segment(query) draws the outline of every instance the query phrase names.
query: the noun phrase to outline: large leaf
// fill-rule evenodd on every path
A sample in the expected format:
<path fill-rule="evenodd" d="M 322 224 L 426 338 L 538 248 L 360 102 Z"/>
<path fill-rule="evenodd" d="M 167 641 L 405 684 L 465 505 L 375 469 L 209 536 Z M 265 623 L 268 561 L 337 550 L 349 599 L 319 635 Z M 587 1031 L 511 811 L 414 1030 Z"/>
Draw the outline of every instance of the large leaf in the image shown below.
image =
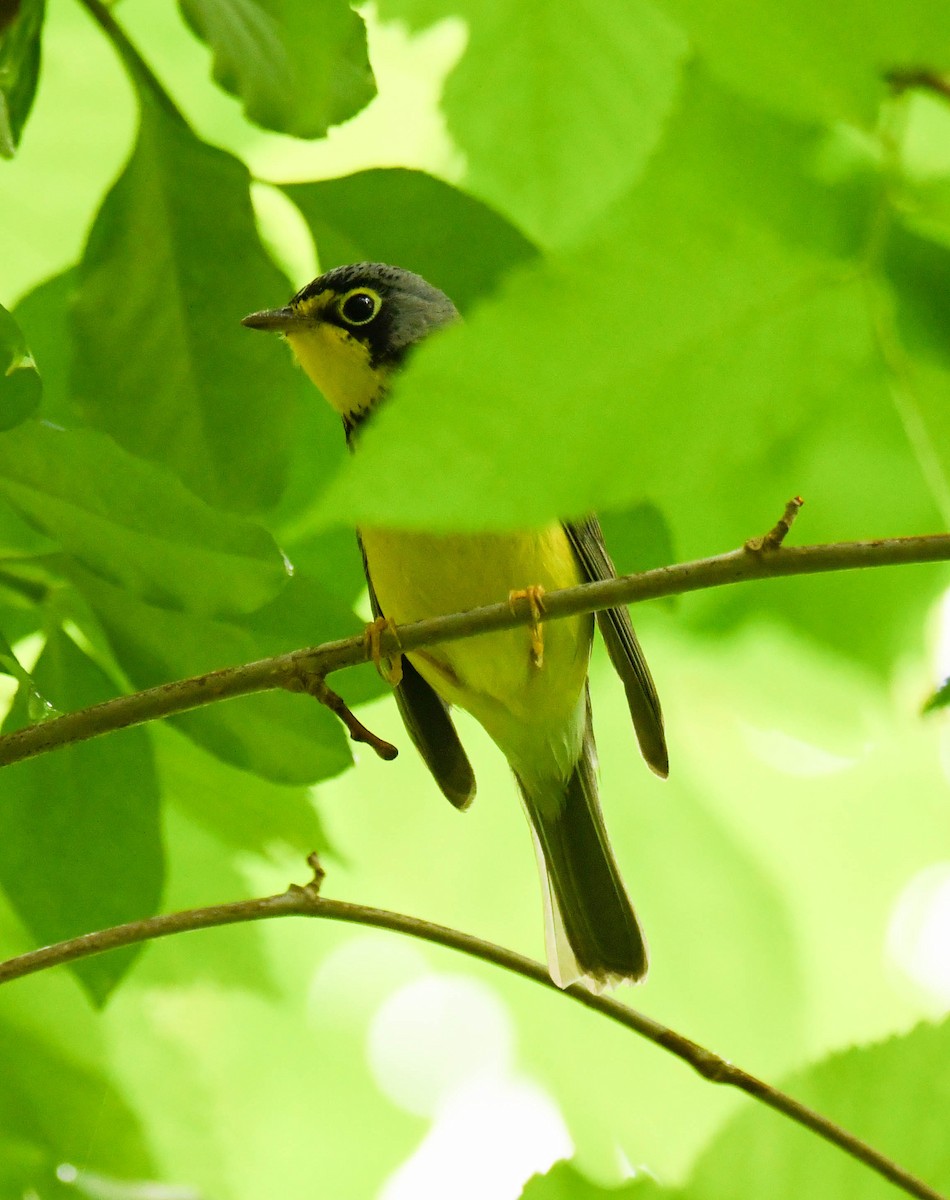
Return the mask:
<path fill-rule="evenodd" d="M 852 157 L 830 179 L 822 165 L 842 149 L 822 133 L 748 109 L 695 74 L 680 114 L 643 181 L 626 196 L 585 246 L 519 272 L 463 326 L 425 346 L 324 497 L 324 518 L 443 529 L 518 527 L 581 512 L 649 502 L 662 512 L 683 557 L 733 548 L 772 524 L 790 495 L 805 495 L 808 541 L 922 532 L 939 526 L 941 497 L 892 389 L 891 359 L 880 343 L 882 278 L 863 231 L 880 203 L 872 166 Z M 801 605 L 800 580 L 769 588 L 767 601 L 780 613 L 879 661 L 893 653 L 939 577 L 905 572 L 890 577 L 886 592 L 877 580 L 829 579 L 809 586 L 829 603 Z M 750 603 L 747 589 L 733 600 L 716 597 L 696 606 L 697 614 Z"/>
<path fill-rule="evenodd" d="M 248 511 L 274 504 L 281 494 L 292 439 L 296 381 L 284 371 L 280 347 L 271 339 L 249 337 L 239 324 L 241 317 L 261 305 L 261 296 L 286 294 L 289 288 L 258 243 L 249 199 L 247 170 L 238 160 L 197 140 L 188 129 L 143 95 L 140 133 L 132 158 L 98 213 L 79 272 L 79 288 L 74 309 L 76 350 L 72 377 L 77 401 L 86 418 L 132 452 L 172 468 L 198 495 L 223 508 Z"/>
<path fill-rule="evenodd" d="M 42 382 L 18 324 L 9 312 L 0 305 L 0 430 L 8 429 L 25 419 L 39 404 L 42 392 Z"/>
<path fill-rule="evenodd" d="M 860 247 L 861 202 L 871 195 L 821 185 L 806 171 L 821 142 L 811 133 L 751 113 L 699 83 L 646 180 L 627 196 L 584 248 L 522 271 L 463 327 L 448 331 L 415 355 L 402 385 L 368 430 L 325 505 L 330 515 L 419 526 L 471 528 L 538 523 L 555 516 L 654 498 L 664 510 L 679 491 L 708 492 L 746 476 L 751 458 L 766 454 L 777 470 L 779 497 L 787 487 L 774 449 L 812 420 L 850 367 L 852 388 L 874 386 L 878 405 L 885 397 L 859 286 L 849 284 L 849 263 Z M 812 344 L 808 360 L 794 352 L 807 338 Z M 834 369 L 834 387 L 821 377 Z"/>
<path fill-rule="evenodd" d="M 296 852 L 302 863 L 310 851 L 326 852 L 329 846 L 310 793 L 301 787 L 282 787 L 229 766 L 180 736 L 169 734 L 157 742 L 159 768 L 166 797 L 226 845 L 243 852 L 272 857 L 289 848 Z"/>
<path fill-rule="evenodd" d="M 97 740 L 79 743 L 3 769 L 0 803 L 0 882 L 24 925 L 42 945 L 154 914 L 160 899 L 163 875 L 163 858 L 159 819 L 159 789 L 149 737 L 143 729 L 131 729 Z M 79 709 L 116 695 L 112 681 L 62 632 L 50 638 L 32 674 L 37 688 L 61 711 Z M 76 961 L 71 967 L 95 1003 L 102 1004 L 130 966 L 140 947 Z M 22 688 L 3 728 L 5 732 L 28 723 L 27 698 Z"/>
<path fill-rule="evenodd" d="M 803 116 L 860 122 L 871 127 L 886 93 L 885 75 L 893 69 L 926 67 L 938 75 L 950 69 L 950 12 L 940 0 L 903 0 L 885 5 L 853 0 L 831 5 L 818 0 L 794 0 L 790 3 L 758 3 L 754 0 L 735 0 L 712 6 L 701 0 L 660 0 L 660 6 L 680 23 L 710 70 L 733 90 L 781 110 Z"/>
<path fill-rule="evenodd" d="M 279 598 L 251 617 L 217 621 L 147 605 L 76 567 L 72 575 L 103 627 L 119 664 L 137 688 L 145 688 L 219 668 L 251 661 L 357 631 L 361 627 L 351 613 L 298 575 Z M 352 762 L 342 726 L 329 710 L 308 697 L 277 690 L 201 707 L 171 719 L 173 723 L 201 746 L 232 765 L 280 784 L 308 784 L 343 771 Z M 377 689 L 367 670 L 364 684 L 346 692 L 353 703 Z"/>
<path fill-rule="evenodd" d="M 517 5 L 469 2 L 447 6 L 438 0 L 386 0 L 380 6 L 381 15 L 424 25 L 450 14 L 465 18 L 469 35 L 466 52 L 446 84 L 443 105 L 450 131 L 467 158 L 467 185 L 514 220 L 535 240 L 547 246 L 575 236 L 632 182 L 657 143 L 672 107 L 687 40 L 648 0 L 577 0 L 570 4 L 551 4 L 538 0 Z"/>
<path fill-rule="evenodd" d="M 896 1161 L 940 1192 L 950 1188 L 950 1143 L 946 1136 L 946 1116 L 950 1087 L 950 1023 L 923 1025 L 904 1036 L 837 1054 L 783 1083 L 784 1089 Z M 837 1148 L 759 1104 L 749 1101 L 740 1114 L 716 1139 L 697 1164 L 687 1191 L 688 1200 L 729 1200 L 740 1195 L 746 1200 L 790 1200 L 806 1195 L 864 1200 L 892 1200 L 894 1186 Z"/>
<path fill-rule="evenodd" d="M 40 63 L 40 39 L 45 9 L 45 0 L 7 0 L 6 4 L 0 7 L 0 156 L 10 159 L 14 155 L 35 95 Z"/>
<path fill-rule="evenodd" d="M 212 48 L 214 78 L 223 88 L 242 99 L 247 117 L 267 128 L 305 138 L 320 138 L 331 125 L 338 124 L 357 114 L 375 95 L 375 86 L 367 54 L 365 26 L 360 18 L 344 0 L 180 0 L 181 11 L 193 29 Z"/>
<path fill-rule="evenodd" d="M 360 171 L 342 178 L 311 183 L 285 184 L 282 189 L 303 213 L 313 235 L 323 271 L 345 263 L 369 260 L 395 264 L 420 274 L 450 295 L 463 313 L 477 299 L 494 290 L 508 270 L 535 257 L 536 250 L 515 227 L 486 205 L 424 172 L 397 168 Z"/>
<path fill-rule="evenodd" d="M 41 422 L 32 422 L 0 435 L 0 492 L 14 508 L 66 550 L 105 577 L 119 583 L 146 600 L 209 615 L 255 609 L 279 592 L 287 580 L 286 564 L 269 535 L 258 525 L 212 510 L 167 473 L 127 454 L 109 438 L 90 430 L 61 430 Z"/>
<path fill-rule="evenodd" d="M 114 1083 L 104 1074 L 63 1053 L 56 1045 L 19 1025 L 4 1019 L 0 1021 L 0 1055 L 4 1064 L 4 1083 L 0 1093 L 0 1191 L 7 1196 L 41 1195 L 60 1198 L 76 1192 L 61 1185 L 56 1179 L 64 1164 L 79 1165 L 91 1174 L 111 1177 L 110 1181 L 146 1179 L 154 1171 L 141 1125 Z"/>

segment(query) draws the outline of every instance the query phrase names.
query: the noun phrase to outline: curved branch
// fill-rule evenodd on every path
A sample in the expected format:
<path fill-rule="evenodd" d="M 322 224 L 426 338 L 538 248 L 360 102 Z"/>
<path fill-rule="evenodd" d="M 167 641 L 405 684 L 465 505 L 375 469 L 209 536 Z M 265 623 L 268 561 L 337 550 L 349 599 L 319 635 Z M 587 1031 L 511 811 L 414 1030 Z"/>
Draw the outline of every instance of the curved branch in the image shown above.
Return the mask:
<path fill-rule="evenodd" d="M 723 555 L 546 593 L 543 613 L 534 613 L 529 599 L 497 604 L 405 625 L 379 635 L 379 652 L 385 657 L 431 645 L 498 630 L 704 589 L 768 578 L 950 560 L 950 534 L 774 549 L 768 536 Z M 0 767 L 67 745 L 226 699 L 274 689 L 316 690 L 316 683 L 332 671 L 367 661 L 373 654 L 365 637 L 358 636 L 176 681 L 64 715 L 0 737 Z"/>
<path fill-rule="evenodd" d="M 926 1200 L 947 1199 L 875 1149 L 817 1112 L 695 1042 L 634 1009 L 575 984 L 563 990 L 553 983 L 544 966 L 515 952 L 463 932 L 398 913 L 320 897 L 319 889 L 323 874 L 315 855 L 309 856 L 315 879 L 303 886 L 292 885 L 286 892 L 268 897 L 157 916 L 74 938 L 0 963 L 0 983 L 107 951 L 191 930 L 290 916 L 306 916 L 386 929 L 456 950 L 503 968 L 573 1000 L 613 1020 L 683 1060 L 707 1080 L 737 1088 L 819 1135 L 911 1195 Z"/>

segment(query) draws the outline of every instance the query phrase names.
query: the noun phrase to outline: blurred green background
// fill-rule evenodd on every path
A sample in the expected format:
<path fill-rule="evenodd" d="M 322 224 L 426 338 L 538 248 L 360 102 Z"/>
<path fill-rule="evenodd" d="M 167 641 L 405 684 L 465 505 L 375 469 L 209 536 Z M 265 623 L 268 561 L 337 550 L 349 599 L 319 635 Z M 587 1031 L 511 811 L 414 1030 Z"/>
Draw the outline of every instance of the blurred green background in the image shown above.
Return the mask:
<path fill-rule="evenodd" d="M 926 87 L 893 93 L 882 76 L 901 67 L 950 71 L 950 14 L 936 1 L 703 5 L 690 0 L 512 5 L 501 0 L 384 0 L 357 13 L 335 0 L 122 1 L 26 0 L 0 12 L 0 299 L 0 668 L 7 729 L 143 686 L 357 632 L 368 611 L 351 527 L 361 518 L 432 529 L 509 528 L 598 509 L 620 570 L 728 551 L 771 527 L 792 494 L 807 500 L 791 539 L 811 543 L 941 531 L 950 515 L 950 104 Z M 0 988 L 0 1196 L 261 1200 L 272 1197 L 518 1197 L 531 1175 L 530 1200 L 668 1191 L 686 1197 L 877 1197 L 894 1193 L 865 1169 L 564 999 L 455 954 L 369 930 L 284 920 L 187 935 Z M 663 699 L 673 768 L 663 784 L 639 763 L 620 684 L 596 649 L 592 690 L 607 825 L 651 944 L 649 981 L 618 996 L 817 1106 L 944 1190 L 949 1189 L 950 819 L 946 714 L 919 711 L 950 670 L 946 567 L 910 567 L 752 584 L 639 607 L 633 615 Z M 458 719 L 480 783 L 476 805 L 462 817 L 444 802 L 409 745 L 383 683 L 365 666 L 334 678 L 363 721 L 404 751 L 393 765 L 352 749 L 330 714 L 290 694 L 236 701 L 5 769 L 0 777 L 0 952 L 5 956 L 124 919 L 284 890 L 320 850 L 328 895 L 415 914 L 542 957 L 541 913 L 530 841 L 506 764 L 473 721 Z M 467 323 L 421 351 L 352 463 L 334 419 L 279 346 L 239 328 L 245 312 L 280 303 L 320 269 L 366 257 L 417 269 L 456 298 Z"/>

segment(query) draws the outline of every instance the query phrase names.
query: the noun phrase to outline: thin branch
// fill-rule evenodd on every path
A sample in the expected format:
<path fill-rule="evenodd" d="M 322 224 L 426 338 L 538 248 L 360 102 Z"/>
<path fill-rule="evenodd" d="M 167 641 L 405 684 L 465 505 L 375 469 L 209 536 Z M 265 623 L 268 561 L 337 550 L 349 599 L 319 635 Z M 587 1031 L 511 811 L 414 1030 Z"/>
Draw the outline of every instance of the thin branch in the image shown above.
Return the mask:
<path fill-rule="evenodd" d="M 319 890 L 323 875 L 315 854 L 309 857 L 316 877 L 304 886 L 292 885 L 286 892 L 268 897 L 157 916 L 86 935 L 37 950 L 0 963 L 0 983 L 107 951 L 187 931 L 288 916 L 307 916 L 387 929 L 459 951 L 510 971 L 577 1002 L 613 1020 L 683 1060 L 708 1081 L 737 1088 L 807 1128 L 861 1162 L 910 1195 L 926 1200 L 947 1200 L 891 1160 L 822 1115 L 686 1037 L 634 1009 L 577 985 L 562 990 L 553 983 L 543 965 L 505 948 L 461 932 L 406 915 L 320 897 Z"/>
<path fill-rule="evenodd" d="M 526 598 L 412 623 L 380 634 L 378 652 L 385 656 L 480 634 L 709 588 L 767 578 L 950 560 L 950 534 L 756 550 L 744 547 L 723 555 L 546 593 L 540 613 Z M 299 688 L 299 681 L 306 680 L 306 690 L 317 690 L 315 681 L 336 670 L 368 661 L 374 652 L 367 639 L 361 635 L 169 683 L 68 714 L 0 736 L 0 767 L 58 748 L 156 719 L 172 716 L 210 703 L 279 688 Z"/>
<path fill-rule="evenodd" d="M 317 676 L 306 679 L 297 680 L 285 685 L 290 691 L 303 691 L 310 695 L 332 711 L 346 727 L 352 740 L 370 746 L 377 755 L 385 761 L 393 761 L 398 755 L 397 747 L 376 735 L 363 724 L 346 704 L 342 697 L 327 686 L 323 678 Z"/>

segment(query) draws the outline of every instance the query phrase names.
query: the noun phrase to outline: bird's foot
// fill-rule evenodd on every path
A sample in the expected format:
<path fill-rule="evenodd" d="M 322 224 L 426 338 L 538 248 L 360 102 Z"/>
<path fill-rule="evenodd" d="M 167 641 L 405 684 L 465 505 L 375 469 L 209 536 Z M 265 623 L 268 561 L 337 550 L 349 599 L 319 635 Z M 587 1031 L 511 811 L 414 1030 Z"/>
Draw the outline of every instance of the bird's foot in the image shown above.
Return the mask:
<path fill-rule="evenodd" d="M 539 668 L 543 665 L 544 651 L 543 628 L 540 621 L 540 616 L 544 609 L 543 597 L 545 589 L 539 585 L 533 585 L 529 587 L 509 592 L 508 603 L 513 612 L 517 612 L 517 601 L 526 600 L 531 614 L 531 657 L 534 667 Z"/>
<path fill-rule="evenodd" d="M 399 651 L 392 657 L 382 658 L 380 644 L 383 633 L 388 632 L 392 634 L 398 646 L 398 634 L 396 625 L 391 618 L 381 616 L 365 627 L 364 639 L 377 670 L 383 679 L 395 688 L 402 680 L 402 656 Z"/>

